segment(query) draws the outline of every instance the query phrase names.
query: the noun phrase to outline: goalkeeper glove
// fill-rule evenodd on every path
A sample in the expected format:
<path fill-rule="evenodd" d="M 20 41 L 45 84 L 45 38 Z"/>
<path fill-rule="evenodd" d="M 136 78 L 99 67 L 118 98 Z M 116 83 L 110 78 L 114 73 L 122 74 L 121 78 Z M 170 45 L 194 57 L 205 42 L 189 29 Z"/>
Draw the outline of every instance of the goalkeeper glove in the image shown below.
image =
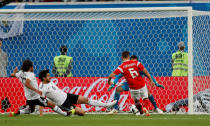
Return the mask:
<path fill-rule="evenodd" d="M 110 85 L 108 89 L 108 91 L 109 91 L 116 86 L 115 85 L 114 83 Z"/>
<path fill-rule="evenodd" d="M 158 81 L 154 81 L 154 82 L 156 86 L 164 89 L 165 87 L 162 85 L 158 83 L 156 82 Z"/>

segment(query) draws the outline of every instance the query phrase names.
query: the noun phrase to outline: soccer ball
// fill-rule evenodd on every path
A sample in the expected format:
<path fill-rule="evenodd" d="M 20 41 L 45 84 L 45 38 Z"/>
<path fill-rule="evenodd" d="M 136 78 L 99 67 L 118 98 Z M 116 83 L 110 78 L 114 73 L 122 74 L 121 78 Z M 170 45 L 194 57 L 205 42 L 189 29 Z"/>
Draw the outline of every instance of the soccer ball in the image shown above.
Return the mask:
<path fill-rule="evenodd" d="M 130 110 L 133 114 L 135 114 L 139 111 L 138 110 L 135 105 L 131 105 Z"/>

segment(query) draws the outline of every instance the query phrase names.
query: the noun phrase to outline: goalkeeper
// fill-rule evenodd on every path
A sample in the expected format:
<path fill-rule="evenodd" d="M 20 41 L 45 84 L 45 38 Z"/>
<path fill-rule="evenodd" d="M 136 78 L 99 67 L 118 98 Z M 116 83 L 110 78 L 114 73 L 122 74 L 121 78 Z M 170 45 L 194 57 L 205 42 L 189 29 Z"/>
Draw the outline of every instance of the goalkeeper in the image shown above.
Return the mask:
<path fill-rule="evenodd" d="M 120 93 L 124 91 L 129 91 L 129 87 L 127 82 L 126 80 L 122 80 L 120 84 L 116 89 L 115 95 L 114 96 L 114 100 L 117 100 L 117 103 L 115 104 L 113 109 L 108 113 L 111 114 L 118 113 L 119 109 L 118 100 L 119 102 L 120 97 Z M 158 108 L 155 100 L 152 94 L 148 91 L 148 93 L 149 99 L 152 104 L 154 107 L 154 108 L 158 113 L 162 114 L 163 112 L 162 110 Z M 108 90 L 109 91 L 113 88 L 114 88 L 117 83 L 121 77 L 124 77 L 122 76 L 124 75 L 120 74 L 116 76 L 115 81 L 114 79 L 112 86 L 111 84 Z M 151 75 L 152 80 L 154 81 L 156 86 L 159 87 L 163 88 L 164 90 L 164 86 L 157 83 L 157 82 Z M 130 57 L 130 59 L 136 61 L 138 60 L 137 56 L 134 55 Z M 140 71 L 140 75 L 142 76 L 146 76 L 144 72 Z"/>

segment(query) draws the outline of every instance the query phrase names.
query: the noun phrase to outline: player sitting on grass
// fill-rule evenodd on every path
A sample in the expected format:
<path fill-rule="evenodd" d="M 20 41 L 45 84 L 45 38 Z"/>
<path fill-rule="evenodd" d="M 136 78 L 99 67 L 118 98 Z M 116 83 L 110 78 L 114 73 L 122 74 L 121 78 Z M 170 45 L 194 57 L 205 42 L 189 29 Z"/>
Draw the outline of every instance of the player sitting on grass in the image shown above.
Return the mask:
<path fill-rule="evenodd" d="M 84 97 L 85 96 L 70 94 L 71 93 L 66 93 L 64 92 L 60 89 L 52 82 L 49 80 L 51 80 L 50 77 L 49 70 L 42 70 L 39 74 L 39 78 L 41 81 L 40 86 L 39 84 L 39 89 L 43 92 L 43 96 L 45 96 L 50 100 L 60 107 L 61 108 L 66 111 L 68 111 L 73 107 L 72 111 L 73 115 L 74 113 L 78 115 L 84 115 L 85 113 L 86 112 L 82 109 L 78 107 L 74 106 L 74 104 L 88 104 L 94 106 L 108 107 L 112 107 L 115 103 L 116 105 L 116 100 L 112 102 L 106 103 L 105 103 L 98 101 L 89 99 Z"/>
<path fill-rule="evenodd" d="M 26 99 L 27 99 L 25 107 L 23 109 L 17 110 L 19 111 L 15 113 L 13 112 L 10 113 L 10 116 L 14 116 L 22 114 L 29 114 L 35 111 L 35 105 L 39 105 L 44 107 L 48 107 L 52 108 L 53 112 L 54 110 L 55 112 L 65 116 L 68 116 L 72 113 L 70 112 L 65 112 L 61 110 L 58 106 L 51 102 L 46 99 L 47 98 L 39 97 L 43 94 L 42 93 L 39 89 L 38 91 L 38 84 L 34 73 L 33 72 L 33 63 L 29 60 L 25 60 L 22 65 L 21 68 L 21 69 L 18 73 L 18 69 L 17 66 L 11 75 L 13 77 L 17 77 L 22 82 L 24 89 Z"/>
<path fill-rule="evenodd" d="M 143 114 L 142 110 L 146 113 L 146 117 L 150 115 L 148 110 L 149 104 L 148 94 L 147 87 L 143 78 L 140 76 L 139 71 L 143 71 L 149 79 L 152 86 L 152 87 L 155 85 L 149 73 L 148 72 L 140 62 L 136 61 L 131 61 L 130 58 L 130 54 L 128 51 L 124 51 L 122 54 L 122 58 L 123 62 L 114 72 L 109 75 L 108 80 L 108 84 L 111 84 L 111 79 L 116 75 L 120 74 L 124 74 L 123 75 L 127 81 L 129 86 L 131 95 L 135 103 L 136 108 L 140 111 L 135 115 L 139 115 Z M 144 99 L 143 100 L 143 110 L 140 102 L 140 98 Z"/>
<path fill-rule="evenodd" d="M 120 97 L 120 93 L 124 91 L 129 91 L 129 87 L 127 82 L 125 79 L 121 81 L 119 85 L 116 89 L 114 97 L 114 100 L 117 100 L 117 103 L 115 104 L 113 109 L 108 113 L 111 114 L 118 113 L 119 109 L 118 100 L 119 102 Z M 148 94 L 150 102 L 151 102 L 154 107 L 154 108 L 158 113 L 162 114 L 163 112 L 162 110 L 157 107 L 157 104 L 153 96 L 149 91 L 148 89 Z M 119 79 L 123 77 L 123 76 L 124 75 L 121 74 L 117 75 L 113 82 L 112 86 L 111 84 L 108 90 L 109 91 L 113 88 L 114 88 L 117 83 L 119 80 Z M 151 77 L 153 81 L 154 81 L 156 86 L 159 87 L 164 88 L 164 86 L 157 83 L 157 82 L 153 77 L 152 75 Z M 138 61 L 138 57 L 134 55 L 130 57 L 130 60 L 137 61 Z M 141 71 L 139 72 L 142 77 L 147 75 L 142 71 Z"/>

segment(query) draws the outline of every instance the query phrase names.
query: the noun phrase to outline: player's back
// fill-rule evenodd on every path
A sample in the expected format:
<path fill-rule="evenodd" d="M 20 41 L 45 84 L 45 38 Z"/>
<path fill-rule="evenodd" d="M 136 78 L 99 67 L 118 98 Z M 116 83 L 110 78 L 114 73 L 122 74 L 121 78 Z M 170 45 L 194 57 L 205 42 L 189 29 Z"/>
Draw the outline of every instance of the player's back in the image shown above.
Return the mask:
<path fill-rule="evenodd" d="M 52 101 L 58 105 L 62 105 L 66 99 L 67 98 L 67 94 L 57 87 L 54 83 L 50 82 L 48 84 L 44 84 L 40 83 L 39 88 L 43 93 L 44 95 L 45 96 Z"/>
<path fill-rule="evenodd" d="M 36 99 L 40 97 L 41 96 L 34 91 L 30 89 L 25 86 L 26 80 L 27 79 L 31 80 L 30 81 L 30 85 L 35 88 L 38 89 L 38 84 L 34 73 L 32 72 L 23 72 L 22 70 L 17 73 L 16 74 L 16 78 L 17 76 L 19 80 L 20 80 L 24 87 L 25 96 L 27 100 L 31 100 Z"/>
<path fill-rule="evenodd" d="M 141 72 L 144 68 L 144 67 L 140 62 L 136 61 L 126 61 L 122 63 L 119 67 L 121 70 L 122 68 L 122 72 L 128 83 L 130 88 L 133 89 L 139 89 L 145 86 L 145 82 L 139 73 L 140 70 Z"/>

